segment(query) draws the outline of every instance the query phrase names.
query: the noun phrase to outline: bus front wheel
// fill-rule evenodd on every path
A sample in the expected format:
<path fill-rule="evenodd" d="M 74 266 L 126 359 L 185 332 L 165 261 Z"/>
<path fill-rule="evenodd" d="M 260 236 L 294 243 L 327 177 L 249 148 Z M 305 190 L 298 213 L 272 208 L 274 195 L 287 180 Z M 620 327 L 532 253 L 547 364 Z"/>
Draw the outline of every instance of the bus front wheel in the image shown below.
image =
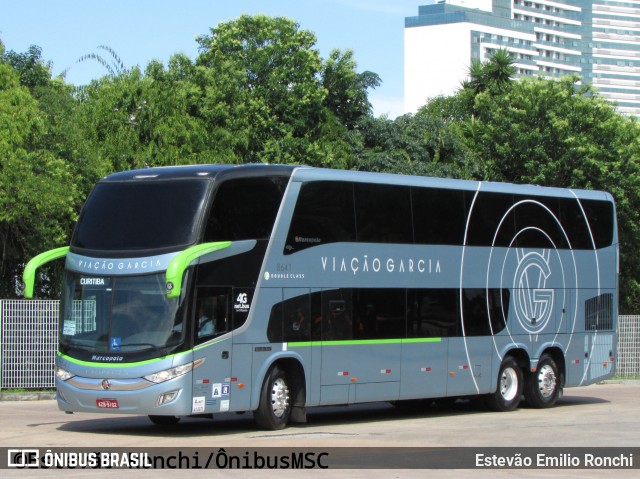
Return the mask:
<path fill-rule="evenodd" d="M 502 412 L 512 411 L 516 409 L 520 402 L 523 390 L 523 374 L 521 368 L 513 357 L 507 356 L 503 361 L 500 367 L 497 383 L 497 388 L 495 392 L 484 396 L 485 405 L 492 410 Z"/>
<path fill-rule="evenodd" d="M 545 354 L 539 360 L 536 370 L 528 375 L 525 391 L 525 397 L 529 405 L 536 408 L 548 408 L 554 406 L 561 392 L 561 376 L 558 368 L 554 360 L 549 355 Z"/>
<path fill-rule="evenodd" d="M 261 428 L 271 430 L 283 429 L 287 426 L 291 412 L 290 391 L 287 376 L 284 370 L 276 365 L 271 368 L 265 379 L 261 391 L 258 409 L 254 413 L 254 418 L 257 425 Z"/>

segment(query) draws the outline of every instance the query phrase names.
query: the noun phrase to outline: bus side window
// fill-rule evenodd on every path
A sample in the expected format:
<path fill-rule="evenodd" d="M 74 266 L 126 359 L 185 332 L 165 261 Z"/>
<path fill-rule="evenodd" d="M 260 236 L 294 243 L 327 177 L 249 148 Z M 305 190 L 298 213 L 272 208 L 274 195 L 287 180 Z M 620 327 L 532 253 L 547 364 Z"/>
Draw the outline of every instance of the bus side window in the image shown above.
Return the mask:
<path fill-rule="evenodd" d="M 303 294 L 275 304 L 272 308 L 267 330 L 267 336 L 270 342 L 289 342 L 310 341 L 312 330 L 315 330 L 314 316 L 310 309 L 310 294 Z"/>
<path fill-rule="evenodd" d="M 354 190 L 357 233 L 357 241 L 362 242 L 387 243 L 400 243 L 413 244 L 413 231 L 411 209 L 410 187 L 354 183 Z"/>
<path fill-rule="evenodd" d="M 230 298 L 231 292 L 229 288 L 199 288 L 196 301 L 194 324 L 195 334 L 195 343 L 199 344 L 221 334 L 225 333 L 229 330 L 231 317 Z"/>
<path fill-rule="evenodd" d="M 204 234 L 204 242 L 253 239 L 269 239 L 275 220 L 286 187 L 287 179 L 278 177 L 266 177 L 264 178 L 247 178 L 228 180 L 224 182 L 219 186 L 214 198 Z"/>
<path fill-rule="evenodd" d="M 459 309 L 459 289 L 437 289 L 418 289 L 409 291 L 407 299 L 407 312 L 408 316 L 407 331 L 408 337 L 454 337 L 459 335 L 460 314 Z"/>
<path fill-rule="evenodd" d="M 311 332 L 311 323 L 309 303 L 309 295 L 305 294 L 288 300 L 284 302 L 284 328 L 283 326 L 284 341 L 309 341 Z"/>
<path fill-rule="evenodd" d="M 350 242 L 356 240 L 353 191 L 352 183 L 345 182 L 330 182 L 320 181 L 302 184 L 287 237 L 284 254 L 292 254 L 305 249 L 323 244 L 338 242 Z"/>
<path fill-rule="evenodd" d="M 321 336 L 322 340 L 348 340 L 353 339 L 353 322 L 351 298 L 351 289 L 342 289 L 338 290 L 322 291 L 322 315 L 320 319 L 321 323 Z"/>
<path fill-rule="evenodd" d="M 354 313 L 354 334 L 357 339 L 384 339 L 405 338 L 407 326 L 406 289 L 379 289 L 354 289 L 353 309 Z"/>
<path fill-rule="evenodd" d="M 415 187 L 411 189 L 412 195 L 412 210 L 416 244 L 435 244 L 454 245 L 458 246 L 463 244 L 468 210 L 473 197 L 471 193 L 463 190 L 451 190 L 439 188 L 423 188 Z"/>

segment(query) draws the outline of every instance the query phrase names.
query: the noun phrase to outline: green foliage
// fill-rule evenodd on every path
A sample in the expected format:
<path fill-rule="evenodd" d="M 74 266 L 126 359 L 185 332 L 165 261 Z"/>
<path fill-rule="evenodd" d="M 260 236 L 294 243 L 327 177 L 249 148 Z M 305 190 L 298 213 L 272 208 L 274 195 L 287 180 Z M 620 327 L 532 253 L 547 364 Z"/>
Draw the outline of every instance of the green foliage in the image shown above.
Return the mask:
<path fill-rule="evenodd" d="M 102 65 L 111 77 L 114 77 L 126 72 L 126 68 L 118 54 L 111 48 L 105 45 L 101 45 L 96 48 L 107 52 L 110 59 L 106 58 L 100 54 L 94 52 L 83 55 L 75 63 L 82 63 L 89 60 L 95 61 Z"/>
<path fill-rule="evenodd" d="M 640 309 L 640 290 L 637 280 L 640 274 L 640 230 L 640 126 L 635 119 L 623 117 L 588 85 L 579 85 L 577 77 L 568 77 L 557 81 L 527 78 L 516 81 L 503 95 L 492 95 L 487 92 L 478 93 L 475 97 L 473 110 L 475 115 L 462 122 L 461 129 L 467 147 L 473 152 L 480 167 L 478 177 L 485 180 L 527 183 L 568 188 L 595 189 L 611 192 L 615 198 L 618 212 L 621 268 L 621 310 L 634 313 Z"/>
<path fill-rule="evenodd" d="M 513 59 L 506 50 L 498 50 L 486 61 L 471 64 L 468 79 L 454 96 L 433 98 L 416 113 L 394 119 L 373 117 L 367 91 L 380 85 L 381 80 L 375 72 L 358 72 L 353 51 L 334 50 L 323 60 L 315 46 L 316 36 L 289 19 L 247 15 L 219 24 L 197 40 L 200 50 L 195 62 L 180 53 L 173 56 L 166 65 L 154 60 L 145 67 L 126 68 L 116 53 L 104 45 L 77 61 L 98 61 L 108 74 L 79 89 L 64 82 L 64 77 L 51 79 L 51 65 L 43 60 L 41 48 L 33 46 L 25 53 L 6 52 L 0 40 L 0 297 L 15 297 L 21 288 L 18 279 L 27 260 L 45 250 L 68 243 L 72 225 L 88 192 L 101 177 L 114 171 L 150 166 L 208 163 L 288 163 L 383 172 L 504 181 L 611 191 L 617 202 L 621 251 L 621 312 L 640 312 L 640 126 L 637 121 L 620 115 L 588 85 L 579 85 L 574 77 L 556 81 L 537 79 L 514 80 Z M 44 270 L 39 295 L 56 296 L 55 268 Z"/>
<path fill-rule="evenodd" d="M 322 85 L 327 93 L 324 104 L 339 119 L 341 123 L 349 129 L 357 128 L 359 121 L 372 115 L 372 106 L 368 99 L 367 92 L 369 88 L 375 88 L 382 84 L 378 74 L 368 71 L 357 73 L 357 66 L 352 49 L 342 52 L 336 49 L 331 52 L 329 57 L 325 62 L 322 74 Z"/>
<path fill-rule="evenodd" d="M 38 87 L 47 86 L 49 82 L 51 65 L 50 63 L 45 63 L 42 58 L 42 51 L 39 46 L 31 45 L 26 53 L 17 53 L 13 51 L 5 52 L 0 52 L 3 61 L 11 65 L 18 73 L 22 85 L 28 88 L 33 92 Z"/>
<path fill-rule="evenodd" d="M 498 49 L 485 62 L 473 61 L 468 71 L 469 79 L 462 83 L 463 89 L 469 89 L 476 93 L 488 92 L 493 95 L 500 94 L 508 90 L 510 84 L 517 70 L 514 64 L 515 60 L 509 51 L 505 49 Z"/>
<path fill-rule="evenodd" d="M 189 60 L 182 57 L 173 57 L 167 70 L 159 62 L 152 62 L 144 75 L 137 67 L 113 77 L 104 77 L 85 88 L 76 112 L 78 123 L 86 140 L 85 148 L 82 152 L 92 166 L 89 178 L 90 183 L 109 172 L 152 166 L 162 166 L 222 160 L 230 153 L 218 149 L 221 142 L 215 141 L 215 129 L 209 132 L 205 121 L 197 114 L 200 92 L 190 79 L 185 79 L 184 69 L 194 69 Z"/>
<path fill-rule="evenodd" d="M 446 121 L 436 115 L 432 115 L 424 110 L 415 115 L 405 115 L 393 120 L 384 117 L 378 118 L 368 117 L 361 122 L 363 146 L 354 159 L 353 169 L 369 171 L 389 172 L 425 176 L 460 178 L 469 178 L 466 168 L 468 157 L 465 146 L 454 128 L 447 125 Z"/>
<path fill-rule="evenodd" d="M 220 24 L 211 30 L 211 34 L 198 37 L 200 52 L 196 64 L 207 69 L 204 103 L 215 105 L 217 114 L 212 119 L 213 125 L 229 131 L 238 139 L 233 146 L 238 162 L 295 163 L 303 162 L 319 165 L 324 163 L 318 144 L 322 125 L 326 118 L 323 102 L 326 94 L 319 81 L 322 63 L 319 53 L 314 47 L 316 39 L 311 32 L 299 29 L 298 23 L 286 18 L 272 18 L 262 15 L 252 16 L 244 15 L 236 20 Z"/>
<path fill-rule="evenodd" d="M 20 76 L 8 63 L 0 63 L 0 284 L 0 297 L 14 297 L 20 288 L 17 279 L 28 258 L 36 251 L 44 250 L 65 241 L 69 227 L 75 215 L 74 206 L 76 189 L 73 182 L 69 164 L 58 158 L 50 151 L 41 148 L 40 139 L 46 135 L 46 117 L 38 107 L 38 103 L 26 87 L 20 85 Z"/>

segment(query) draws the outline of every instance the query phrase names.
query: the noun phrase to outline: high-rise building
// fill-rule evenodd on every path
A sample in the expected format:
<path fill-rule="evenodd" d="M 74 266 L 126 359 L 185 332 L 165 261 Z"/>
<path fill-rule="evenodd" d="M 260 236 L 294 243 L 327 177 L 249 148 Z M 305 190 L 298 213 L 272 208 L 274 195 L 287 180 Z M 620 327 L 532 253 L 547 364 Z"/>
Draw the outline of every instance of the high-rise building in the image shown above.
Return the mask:
<path fill-rule="evenodd" d="M 419 7 L 418 15 L 405 18 L 405 51 L 404 55 L 405 97 L 405 112 L 414 112 L 432 97 L 454 93 L 465 79 L 473 60 L 485 61 L 496 49 L 507 48 L 514 57 L 518 76 L 540 76 L 548 78 L 576 74 L 580 76 L 582 82 L 593 84 L 603 97 L 615 102 L 620 113 L 640 116 L 640 0 L 626 1 L 602 0 L 426 0 L 425 5 Z"/>

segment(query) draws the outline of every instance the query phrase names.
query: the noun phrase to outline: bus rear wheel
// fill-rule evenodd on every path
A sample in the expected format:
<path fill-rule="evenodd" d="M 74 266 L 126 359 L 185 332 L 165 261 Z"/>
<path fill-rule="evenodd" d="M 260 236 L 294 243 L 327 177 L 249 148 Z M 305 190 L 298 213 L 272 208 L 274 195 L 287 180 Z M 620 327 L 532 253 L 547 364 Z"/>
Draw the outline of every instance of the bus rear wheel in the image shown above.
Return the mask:
<path fill-rule="evenodd" d="M 254 418 L 258 427 L 269 430 L 277 430 L 285 428 L 287 425 L 291 414 L 290 391 L 286 372 L 276 365 L 271 368 L 264 382 L 262 387 L 258 409 L 254 413 Z"/>
<path fill-rule="evenodd" d="M 152 423 L 159 426 L 171 426 L 176 424 L 180 421 L 180 417 L 174 416 L 149 415 L 148 416 Z"/>
<path fill-rule="evenodd" d="M 539 361 L 536 370 L 528 375 L 525 390 L 525 397 L 529 405 L 536 408 L 548 408 L 554 406 L 560 395 L 561 389 L 561 376 L 558 368 L 551 356 L 544 354 Z"/>
<path fill-rule="evenodd" d="M 523 374 L 521 368 L 513 357 L 507 356 L 503 361 L 500 367 L 497 383 L 497 388 L 495 392 L 484 396 L 485 405 L 491 410 L 501 412 L 513 411 L 517 408 L 520 402 L 523 390 Z"/>

